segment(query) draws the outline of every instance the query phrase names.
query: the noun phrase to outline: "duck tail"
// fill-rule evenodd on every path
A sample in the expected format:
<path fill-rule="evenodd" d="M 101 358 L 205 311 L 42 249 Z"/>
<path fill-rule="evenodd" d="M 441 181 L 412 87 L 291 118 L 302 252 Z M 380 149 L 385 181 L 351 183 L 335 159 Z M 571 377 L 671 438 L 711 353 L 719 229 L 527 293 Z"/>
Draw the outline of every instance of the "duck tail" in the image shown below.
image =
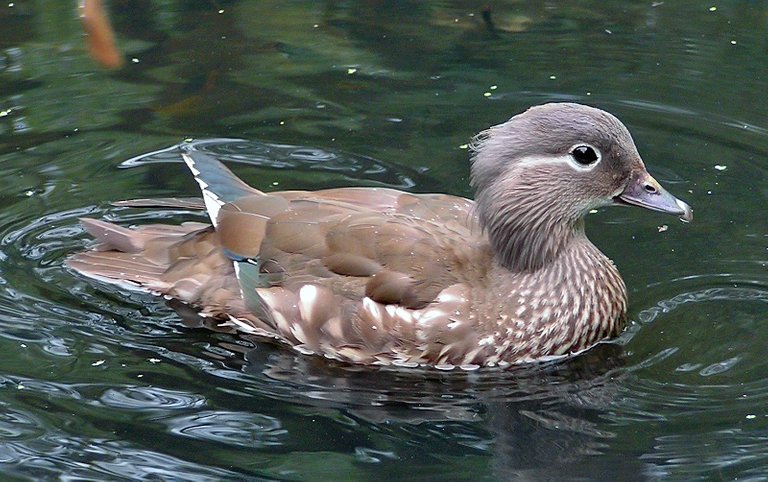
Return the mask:
<path fill-rule="evenodd" d="M 208 214 L 212 222 L 216 227 L 219 210 L 225 204 L 246 196 L 263 195 L 261 191 L 251 187 L 239 178 L 220 161 L 211 155 L 199 151 L 183 150 L 182 156 L 186 164 L 192 173 L 201 190 Z"/>
<path fill-rule="evenodd" d="M 174 283 L 167 280 L 165 275 L 170 266 L 184 257 L 183 251 L 190 248 L 197 235 L 211 228 L 207 224 L 195 223 L 186 223 L 179 226 L 154 224 L 132 229 L 126 228 L 104 221 L 84 217 L 81 222 L 86 229 L 99 243 L 93 249 L 82 253 L 78 253 L 66 260 L 67 266 L 82 275 L 125 287 L 154 292 L 167 293 Z"/>

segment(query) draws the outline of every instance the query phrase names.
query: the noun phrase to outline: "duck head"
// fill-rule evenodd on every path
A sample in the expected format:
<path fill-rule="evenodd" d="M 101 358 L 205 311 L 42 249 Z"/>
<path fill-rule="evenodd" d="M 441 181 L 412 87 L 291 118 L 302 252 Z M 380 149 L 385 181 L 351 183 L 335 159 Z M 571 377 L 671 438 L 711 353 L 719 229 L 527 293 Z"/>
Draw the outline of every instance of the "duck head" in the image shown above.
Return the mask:
<path fill-rule="evenodd" d="M 678 216 L 686 222 L 692 220 L 692 208 L 664 189 L 647 171 L 628 130 L 616 117 L 602 110 L 574 103 L 552 103 L 534 107 L 478 135 L 473 143 L 472 184 L 476 192 L 477 211 L 479 219 L 501 264 L 514 271 L 534 271 L 550 261 L 577 236 L 583 236 L 583 218 L 591 209 L 609 205 L 632 205 Z"/>

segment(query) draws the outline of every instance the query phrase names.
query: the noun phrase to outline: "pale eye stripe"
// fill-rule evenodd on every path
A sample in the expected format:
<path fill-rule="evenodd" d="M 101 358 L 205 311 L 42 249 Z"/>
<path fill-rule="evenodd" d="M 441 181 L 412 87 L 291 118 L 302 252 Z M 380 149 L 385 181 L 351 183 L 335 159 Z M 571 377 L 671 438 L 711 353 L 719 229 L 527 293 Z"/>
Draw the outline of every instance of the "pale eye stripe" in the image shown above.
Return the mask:
<path fill-rule="evenodd" d="M 529 166 L 546 165 L 567 164 L 571 163 L 571 155 L 564 155 L 562 156 L 529 156 L 521 158 L 517 164 L 521 166 Z"/>
<path fill-rule="evenodd" d="M 567 165 L 577 171 L 584 172 L 593 170 L 601 162 L 602 157 L 597 149 L 594 150 L 598 155 L 598 159 L 594 163 L 587 165 L 583 165 L 576 162 L 570 154 L 567 154 L 559 156 L 540 156 L 534 155 L 521 158 L 516 165 L 530 167 L 542 165 Z M 589 144 L 580 143 L 574 146 L 587 145 Z"/>

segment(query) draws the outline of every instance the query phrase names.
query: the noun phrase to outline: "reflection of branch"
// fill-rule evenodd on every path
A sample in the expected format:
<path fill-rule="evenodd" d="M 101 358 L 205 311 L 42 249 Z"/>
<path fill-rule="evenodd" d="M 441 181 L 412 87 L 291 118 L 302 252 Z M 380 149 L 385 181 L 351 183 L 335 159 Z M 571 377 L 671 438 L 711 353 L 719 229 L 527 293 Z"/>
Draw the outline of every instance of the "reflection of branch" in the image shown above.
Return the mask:
<path fill-rule="evenodd" d="M 102 0 L 81 0 L 79 6 L 81 19 L 86 35 L 86 40 L 88 47 L 89 53 L 93 60 L 105 68 L 114 69 L 121 67 L 124 63 L 124 58 L 116 47 L 114 35 L 110 22 L 103 5 Z"/>
<path fill-rule="evenodd" d="M 486 27 L 489 32 L 495 33 L 496 29 L 492 19 L 492 13 L 490 5 L 486 5 L 482 11 L 482 17 Z"/>

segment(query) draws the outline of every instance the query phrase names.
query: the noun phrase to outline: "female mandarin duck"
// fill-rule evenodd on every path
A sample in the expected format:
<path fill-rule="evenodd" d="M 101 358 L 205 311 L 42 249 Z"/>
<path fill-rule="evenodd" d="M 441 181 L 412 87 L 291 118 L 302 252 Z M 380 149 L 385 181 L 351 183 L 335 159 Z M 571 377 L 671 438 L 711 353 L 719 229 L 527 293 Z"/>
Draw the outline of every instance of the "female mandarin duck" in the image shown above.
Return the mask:
<path fill-rule="evenodd" d="M 199 314 L 238 331 L 280 341 L 301 352 L 359 364 L 432 365 L 439 368 L 493 366 L 540 360 L 580 352 L 620 332 L 626 319 L 627 298 L 625 285 L 613 263 L 586 238 L 583 218 L 590 209 L 608 205 L 634 205 L 692 220 L 691 208 L 664 190 L 646 170 L 627 129 L 614 115 L 579 104 L 557 103 L 536 106 L 480 134 L 475 140 L 471 179 L 477 201 L 441 194 L 413 194 L 385 188 L 352 188 L 264 193 L 245 184 L 209 154 L 188 151 L 181 154 L 201 188 L 211 224 L 151 225 L 129 229 L 93 219 L 83 219 L 84 226 L 101 244 L 68 260 L 69 266 L 84 275 L 165 295 L 199 309 Z"/>

